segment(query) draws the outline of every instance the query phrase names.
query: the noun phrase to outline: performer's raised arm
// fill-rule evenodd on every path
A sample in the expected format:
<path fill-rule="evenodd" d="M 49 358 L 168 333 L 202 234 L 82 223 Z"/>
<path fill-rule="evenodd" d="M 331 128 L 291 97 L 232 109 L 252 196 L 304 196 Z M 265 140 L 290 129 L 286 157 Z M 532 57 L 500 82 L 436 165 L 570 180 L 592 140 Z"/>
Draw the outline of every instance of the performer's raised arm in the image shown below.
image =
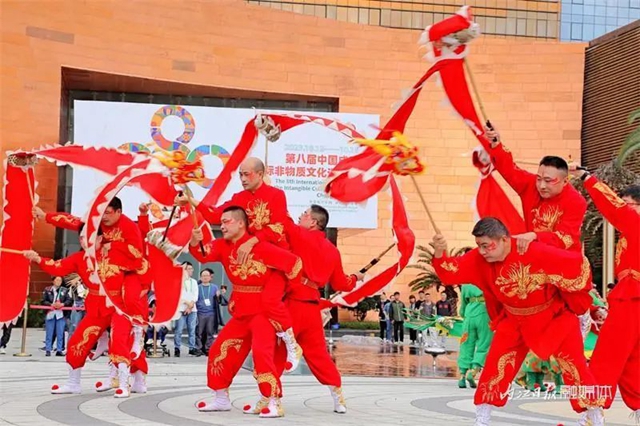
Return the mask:
<path fill-rule="evenodd" d="M 479 276 L 478 271 L 480 267 L 480 256 L 477 249 L 472 250 L 464 255 L 457 257 L 449 257 L 447 254 L 447 243 L 443 235 L 437 234 L 433 236 L 434 252 L 434 257 L 432 263 L 436 273 L 444 286 L 467 284 L 472 283 L 477 284 Z"/>
<path fill-rule="evenodd" d="M 617 230 L 626 235 L 633 235 L 634 232 L 637 233 L 640 226 L 640 215 L 624 200 L 617 195 L 609 186 L 583 171 L 579 171 L 579 175 L 584 178 L 584 184 L 585 188 L 589 193 L 597 208 L 601 213 Z M 629 196 L 630 202 L 634 202 L 633 197 Z"/>
<path fill-rule="evenodd" d="M 52 276 L 64 276 L 69 274 L 78 272 L 78 260 L 82 260 L 83 252 L 77 252 L 60 260 L 55 260 L 48 258 L 42 257 L 36 252 L 32 250 L 24 251 L 24 256 L 31 261 L 37 263 L 44 272 Z"/>
<path fill-rule="evenodd" d="M 521 195 L 532 188 L 535 189 L 536 175 L 520 168 L 516 165 L 511 152 L 501 143 L 499 133 L 493 129 L 485 128 L 486 135 L 491 141 L 489 153 L 491 157 L 492 162 L 497 170 L 517 194 Z"/>
<path fill-rule="evenodd" d="M 204 250 L 204 254 L 203 254 L 199 244 L 204 240 L 204 234 L 201 228 L 193 229 L 192 237 L 189 244 L 189 251 L 193 257 L 201 263 L 214 262 L 219 262 L 220 260 L 219 240 L 215 239 L 208 243 L 203 244 Z"/>

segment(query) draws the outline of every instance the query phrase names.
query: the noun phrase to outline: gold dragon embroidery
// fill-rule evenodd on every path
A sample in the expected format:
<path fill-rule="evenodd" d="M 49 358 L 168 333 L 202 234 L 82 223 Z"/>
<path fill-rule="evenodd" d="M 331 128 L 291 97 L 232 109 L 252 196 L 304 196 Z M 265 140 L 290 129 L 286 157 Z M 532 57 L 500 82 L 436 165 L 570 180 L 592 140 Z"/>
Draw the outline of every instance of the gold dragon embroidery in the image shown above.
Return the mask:
<path fill-rule="evenodd" d="M 241 348 L 243 341 L 242 339 L 227 339 L 221 344 L 220 349 L 220 353 L 213 361 L 211 365 L 211 370 L 212 374 L 217 375 L 221 374 L 223 370 L 224 366 L 220 364 L 228 355 L 228 351 L 231 349 L 234 349 L 239 352 Z"/>
<path fill-rule="evenodd" d="M 625 237 L 621 237 L 618 242 L 616 246 L 615 262 L 616 266 L 620 265 L 622 255 L 624 252 L 628 247 L 628 243 Z"/>
<path fill-rule="evenodd" d="M 496 284 L 499 289 L 505 296 L 510 297 L 516 296 L 520 299 L 526 299 L 529 294 L 542 288 L 547 276 L 543 273 L 531 273 L 531 265 L 524 265 L 521 263 L 517 263 L 510 266 L 506 273 L 506 277 L 502 275 L 496 279 Z"/>
<path fill-rule="evenodd" d="M 499 398 L 502 399 L 501 391 L 499 391 L 500 383 L 506 375 L 505 370 L 509 364 L 515 370 L 516 352 L 515 350 L 504 354 L 498 359 L 497 370 L 498 374 L 490 379 L 489 381 L 481 386 L 479 390 L 483 395 L 483 402 L 492 402 Z"/>
<path fill-rule="evenodd" d="M 60 260 L 56 260 L 50 259 L 46 261 L 45 260 L 45 265 L 49 266 L 53 266 L 57 268 L 61 267 L 61 262 Z"/>
<path fill-rule="evenodd" d="M 566 249 L 570 248 L 573 244 L 573 239 L 570 235 L 561 233 L 562 232 L 556 231 L 555 234 L 563 243 Z"/>
<path fill-rule="evenodd" d="M 261 201 L 257 201 L 253 203 L 253 208 L 247 208 L 246 212 L 250 222 L 251 226 L 254 230 L 261 230 L 263 226 L 264 226 L 270 223 L 270 211 L 268 208 L 268 203 Z"/>
<path fill-rule="evenodd" d="M 100 278 L 103 282 L 107 279 L 111 277 L 116 276 L 120 271 L 120 267 L 116 265 L 111 264 L 108 257 L 104 257 L 99 261 L 97 266 L 98 272 Z"/>
<path fill-rule="evenodd" d="M 285 275 L 288 279 L 292 279 L 296 278 L 299 274 L 302 268 L 302 262 L 300 258 L 298 257 L 293 267 L 289 273 Z"/>
<path fill-rule="evenodd" d="M 123 363 L 127 365 L 128 366 L 130 366 L 130 359 L 120 355 L 109 354 L 109 358 L 112 364 L 116 366 L 118 366 L 118 364 Z"/>
<path fill-rule="evenodd" d="M 142 256 L 141 252 L 138 249 L 131 245 L 128 245 L 128 249 L 131 254 L 137 259 L 141 258 Z"/>
<path fill-rule="evenodd" d="M 53 221 L 60 221 L 75 225 L 79 223 L 79 222 L 75 217 L 63 214 L 57 214 L 59 215 L 52 216 L 51 219 Z"/>
<path fill-rule="evenodd" d="M 253 255 L 249 254 L 248 258 L 244 263 L 240 264 L 236 261 L 238 260 L 231 255 L 229 256 L 230 261 L 229 268 L 231 271 L 232 275 L 237 277 L 245 281 L 249 276 L 265 274 L 267 270 L 267 266 L 263 263 L 259 261 L 253 259 Z"/>
<path fill-rule="evenodd" d="M 276 331 L 277 332 L 282 332 L 284 331 L 280 323 L 272 319 L 269 319 L 269 321 Z"/>
<path fill-rule="evenodd" d="M 281 236 L 283 236 L 284 228 L 284 226 L 280 223 L 274 223 L 276 224 L 271 224 L 267 225 L 272 231 Z"/>
<path fill-rule="evenodd" d="M 458 268 L 456 264 L 453 262 L 443 262 L 441 265 L 442 269 L 443 269 L 446 271 L 456 273 L 458 272 Z"/>
<path fill-rule="evenodd" d="M 558 206 L 547 206 L 547 208 L 541 211 L 544 207 L 544 206 L 532 209 L 533 214 L 532 225 L 533 223 L 534 232 L 553 232 L 555 228 L 563 213 Z"/>
<path fill-rule="evenodd" d="M 582 290 L 589 283 L 590 271 L 590 265 L 586 257 L 583 257 L 580 274 L 578 277 L 571 279 L 567 279 L 560 275 L 555 274 L 551 274 L 547 276 L 549 283 L 555 285 L 561 289 L 567 291 L 575 291 Z"/>
<path fill-rule="evenodd" d="M 614 207 L 619 208 L 626 206 L 626 202 L 617 196 L 617 194 L 609 187 L 601 182 L 597 182 L 593 187 L 604 195 L 607 199 Z"/>
<path fill-rule="evenodd" d="M 85 329 L 82 335 L 82 340 L 72 347 L 73 352 L 75 357 L 81 356 L 84 350 L 85 345 L 89 342 L 91 336 L 99 336 L 101 328 L 98 326 L 90 326 Z"/>
<path fill-rule="evenodd" d="M 122 230 L 118 228 L 115 228 L 104 232 L 103 237 L 104 240 L 110 242 L 115 242 L 124 241 L 124 239 L 122 235 Z"/>
<path fill-rule="evenodd" d="M 582 388 L 581 378 L 578 369 L 572 359 L 565 354 L 560 353 L 554 357 L 564 375 L 570 377 L 566 381 L 568 385 L 578 388 Z M 600 407 L 604 406 L 605 398 L 604 396 L 596 398 L 595 393 L 590 399 L 587 392 L 580 392 L 577 399 L 578 405 L 583 408 L 587 408 Z"/>
<path fill-rule="evenodd" d="M 268 384 L 270 387 L 270 397 L 279 397 L 280 391 L 276 377 L 272 373 L 268 372 L 266 373 L 256 374 L 256 380 L 259 386 L 264 383 Z"/>

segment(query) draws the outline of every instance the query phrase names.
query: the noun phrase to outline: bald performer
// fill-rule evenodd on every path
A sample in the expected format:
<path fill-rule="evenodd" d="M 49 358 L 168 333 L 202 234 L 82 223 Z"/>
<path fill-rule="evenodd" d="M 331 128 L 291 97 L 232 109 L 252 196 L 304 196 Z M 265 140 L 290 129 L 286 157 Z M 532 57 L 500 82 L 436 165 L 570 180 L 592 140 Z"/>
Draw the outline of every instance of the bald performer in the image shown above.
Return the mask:
<path fill-rule="evenodd" d="M 249 220 L 249 233 L 252 237 L 242 244 L 231 254 L 235 257 L 234 261 L 241 265 L 252 258 L 252 249 L 259 242 L 267 242 L 284 249 L 290 249 L 285 236 L 284 225 L 288 217 L 286 196 L 283 191 L 264 182 L 265 172 L 265 166 L 261 159 L 251 157 L 244 160 L 239 167 L 239 175 L 244 190 L 233 195 L 230 200 L 217 207 L 210 206 L 203 203 L 198 203 L 197 209 L 211 225 L 220 225 L 222 213 L 229 207 L 240 207 L 245 210 Z M 289 372 L 296 369 L 303 353 L 294 337 L 290 316 L 282 302 L 285 292 L 284 281 L 277 285 L 269 285 L 264 288 L 262 300 L 268 319 L 287 346 L 287 362 L 285 371 Z M 185 196 L 176 198 L 176 204 L 183 205 L 189 202 Z M 302 269 L 301 261 L 298 268 Z"/>

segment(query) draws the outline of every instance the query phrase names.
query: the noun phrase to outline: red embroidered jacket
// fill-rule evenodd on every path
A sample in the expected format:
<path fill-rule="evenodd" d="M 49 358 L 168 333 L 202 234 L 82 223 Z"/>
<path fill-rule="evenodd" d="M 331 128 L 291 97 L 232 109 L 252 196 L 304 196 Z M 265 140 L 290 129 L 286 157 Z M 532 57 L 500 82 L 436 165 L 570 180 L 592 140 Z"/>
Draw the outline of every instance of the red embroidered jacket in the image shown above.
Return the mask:
<path fill-rule="evenodd" d="M 231 206 L 237 206 L 245 209 L 249 219 L 249 232 L 263 242 L 269 242 L 286 249 L 288 245 L 284 233 L 284 223 L 288 217 L 286 195 L 281 189 L 262 183 L 258 189 L 253 193 L 247 190 L 234 194 L 230 200 L 217 207 L 213 207 L 200 203 L 197 209 L 202 214 L 206 221 L 212 224 L 220 224 L 221 216 L 224 209 Z"/>
<path fill-rule="evenodd" d="M 285 232 L 292 252 L 302 259 L 303 267 L 302 280 L 289 286 L 287 293 L 288 298 L 307 301 L 312 300 L 317 301 L 320 297 L 318 289 L 323 288 L 328 282 L 334 291 L 350 291 L 356 286 L 356 275 L 345 275 L 339 250 L 331 242 L 327 240 L 323 231 L 307 229 L 295 224 L 289 217 L 285 224 Z"/>
<path fill-rule="evenodd" d="M 576 251 L 581 251 L 580 231 L 587 207 L 586 201 L 572 185 L 566 184 L 562 192 L 558 195 L 549 199 L 542 198 L 536 188 L 536 175 L 521 169 L 515 164 L 512 155 L 501 143 L 490 150 L 493 163 L 505 180 L 520 197 L 522 204 L 527 231 L 536 233 L 538 241 L 553 246 Z"/>
<path fill-rule="evenodd" d="M 585 180 L 585 187 L 589 193 L 598 209 L 607 220 L 622 234 L 616 247 L 615 266 L 615 271 L 618 282 L 614 289 L 608 296 L 613 299 L 624 300 L 640 298 L 640 215 L 615 194 L 608 186 L 591 176 Z"/>
<path fill-rule="evenodd" d="M 566 309 L 564 303 L 560 297 L 559 290 L 566 292 L 581 292 L 590 286 L 590 274 L 589 263 L 578 252 L 555 248 L 541 243 L 533 242 L 524 255 L 518 254 L 515 240 L 512 239 L 511 251 L 503 262 L 489 263 L 475 249 L 462 256 L 450 258 L 445 256 L 433 259 L 433 267 L 444 285 L 474 284 L 483 291 L 493 328 L 499 328 L 502 320 L 506 318 L 515 320 L 530 348 L 543 359 L 556 346 L 549 344 L 548 340 L 563 341 L 558 335 L 574 326 L 578 327 L 576 315 L 569 315 L 564 320 L 559 316 Z"/>
<path fill-rule="evenodd" d="M 254 315 L 263 311 L 261 300 L 261 293 L 266 283 L 272 280 L 299 280 L 302 267 L 301 258 L 288 251 L 269 243 L 261 242 L 255 245 L 247 260 L 242 264 L 237 263 L 237 248 L 253 236 L 247 233 L 235 243 L 222 239 L 216 239 L 205 246 L 205 256 L 201 252 L 199 246 L 190 246 L 190 252 L 200 263 L 213 262 L 220 262 L 223 266 L 229 279 L 233 285 L 231 297 L 228 307 L 230 313 L 235 317 Z"/>

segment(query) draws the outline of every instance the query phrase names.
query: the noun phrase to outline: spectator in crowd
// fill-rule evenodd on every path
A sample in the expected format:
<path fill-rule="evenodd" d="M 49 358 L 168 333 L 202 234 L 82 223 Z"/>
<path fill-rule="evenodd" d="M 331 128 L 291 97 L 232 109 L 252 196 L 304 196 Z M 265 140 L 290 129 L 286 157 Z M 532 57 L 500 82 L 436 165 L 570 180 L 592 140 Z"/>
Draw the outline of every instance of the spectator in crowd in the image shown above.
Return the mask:
<path fill-rule="evenodd" d="M 445 292 L 440 293 L 441 298 L 436 304 L 437 315 L 440 316 L 452 316 L 452 308 L 450 303 L 447 299 L 447 296 Z"/>
<path fill-rule="evenodd" d="M 438 316 L 452 316 L 453 314 L 451 305 L 447 298 L 447 294 L 444 292 L 440 294 L 441 298 L 436 304 L 436 312 Z M 443 332 L 440 332 L 440 346 L 445 349 L 446 336 Z"/>
<path fill-rule="evenodd" d="M 387 341 L 390 343 L 394 342 L 393 337 L 393 324 L 391 308 L 392 303 L 394 300 L 394 294 L 391 294 L 386 302 L 385 301 L 384 307 L 386 326 Z"/>
<path fill-rule="evenodd" d="M 414 312 L 418 312 L 418 308 L 419 306 L 414 295 L 410 295 L 409 300 L 409 311 L 415 316 Z M 410 328 L 412 329 L 409 329 L 410 338 L 410 342 L 411 344 L 415 344 L 417 339 L 417 330 Z"/>
<path fill-rule="evenodd" d="M 189 350 L 189 355 L 196 355 L 199 350 L 196 344 L 196 328 L 198 317 L 198 310 L 196 306 L 199 290 L 197 281 L 192 278 L 194 270 L 193 264 L 185 260 L 182 264 L 187 276 L 182 285 L 181 298 L 175 326 L 174 345 L 174 355 L 180 358 L 182 337 L 183 330 L 186 324 L 187 329 Z"/>
<path fill-rule="evenodd" d="M 84 299 L 88 293 L 88 289 L 83 284 L 80 278 L 77 274 L 72 274 L 67 276 L 70 296 L 72 300 L 72 306 L 77 309 L 70 311 L 68 333 L 68 337 L 71 337 L 80 321 L 83 319 L 86 313 L 84 309 Z"/>
<path fill-rule="evenodd" d="M 10 323 L 4 324 L 2 326 L 2 336 L 0 339 L 0 354 L 6 354 L 6 348 L 11 336 L 11 332 L 13 327 L 13 323 L 9 322 Z"/>
<path fill-rule="evenodd" d="M 391 305 L 391 315 L 393 323 L 393 334 L 395 344 L 402 344 L 404 340 L 404 311 L 405 307 L 404 303 L 400 299 L 400 293 L 395 291 L 394 295 L 394 299 Z"/>
<path fill-rule="evenodd" d="M 197 356 L 208 353 L 209 349 L 213 342 L 217 317 L 219 314 L 219 309 L 216 313 L 216 296 L 218 292 L 217 286 L 213 285 L 212 281 L 214 273 L 212 269 L 206 268 L 201 271 L 200 276 L 200 283 L 198 287 L 198 298 L 196 304 L 198 325 L 197 323 L 196 344 L 198 348 Z"/>
<path fill-rule="evenodd" d="M 223 313 L 223 307 L 228 306 L 228 300 L 226 296 L 227 290 L 227 285 L 221 285 L 220 289 L 216 293 L 214 312 L 216 315 L 216 321 L 214 325 L 214 338 L 217 337 L 220 328 L 222 328 L 225 324 Z"/>
<path fill-rule="evenodd" d="M 389 336 L 386 335 L 387 325 L 387 315 L 385 312 L 385 306 L 387 303 L 387 298 L 384 292 L 380 296 L 379 300 L 377 303 L 377 307 L 379 318 L 380 338 L 384 344 Z"/>
<path fill-rule="evenodd" d="M 166 335 L 168 334 L 168 329 L 165 325 L 159 326 L 150 324 L 147 328 L 145 335 L 145 347 L 148 348 L 153 346 L 154 329 L 156 331 L 156 339 L 160 341 L 160 346 L 164 346 L 165 342 Z M 156 309 L 156 303 L 155 296 L 152 295 L 149 299 L 149 317 L 151 318 L 155 315 Z M 170 355 L 170 352 L 167 353 Z"/>
<path fill-rule="evenodd" d="M 426 301 L 426 296 L 424 291 L 422 290 L 421 289 L 418 293 L 418 299 L 416 302 L 416 309 L 419 310 L 424 302 Z"/>
<path fill-rule="evenodd" d="M 420 305 L 420 313 L 425 316 L 428 317 L 432 317 L 436 315 L 436 307 L 435 305 L 430 298 L 425 297 L 425 299 Z"/>
<path fill-rule="evenodd" d="M 56 335 L 57 345 L 56 356 L 64 356 L 63 350 L 63 346 L 65 339 L 64 335 L 66 323 L 63 312 L 60 308 L 71 306 L 73 302 L 69 295 L 69 290 L 62 286 L 62 277 L 58 276 L 53 278 L 52 285 L 44 289 L 42 305 L 49 306 L 53 308 L 47 312 L 45 323 L 45 346 L 46 356 L 51 356 L 53 335 Z"/>

